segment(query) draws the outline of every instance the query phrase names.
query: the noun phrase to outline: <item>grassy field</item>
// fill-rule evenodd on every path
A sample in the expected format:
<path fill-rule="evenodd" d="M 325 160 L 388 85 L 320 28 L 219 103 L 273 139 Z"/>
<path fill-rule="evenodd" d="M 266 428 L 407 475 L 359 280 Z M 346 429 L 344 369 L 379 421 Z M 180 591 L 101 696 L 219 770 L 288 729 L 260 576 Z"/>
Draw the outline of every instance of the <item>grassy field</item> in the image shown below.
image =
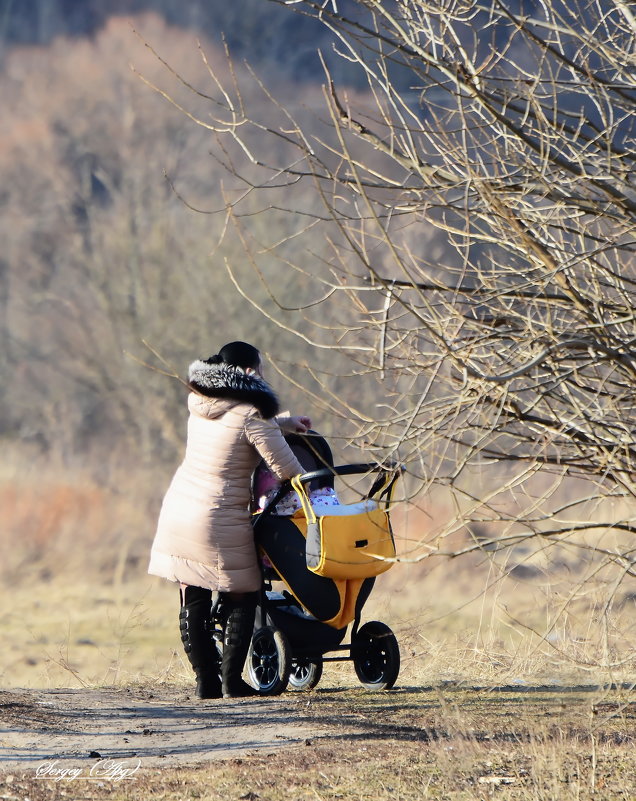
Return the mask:
<path fill-rule="evenodd" d="M 82 798 L 185 798 L 275 801 L 285 799 L 510 799 L 555 800 L 636 798 L 635 716 L 636 642 L 633 580 L 591 554 L 573 559 L 565 548 L 551 552 L 551 561 L 535 553 L 497 555 L 485 551 L 460 558 L 432 557 L 417 563 L 400 564 L 380 578 L 365 609 L 364 620 L 379 619 L 393 627 L 401 646 L 402 668 L 396 691 L 373 695 L 361 690 L 350 664 L 327 665 L 320 686 L 306 696 L 306 713 L 326 734 L 305 747 L 169 769 L 144 771 L 132 781 L 110 787 L 82 786 Z M 81 483 L 77 476 L 46 482 L 6 476 L 0 488 L 4 520 L 0 644 L 3 654 L 1 677 L 4 688 L 171 686 L 183 689 L 193 683 L 178 639 L 176 587 L 146 574 L 145 567 L 156 511 L 156 498 L 142 491 L 135 496 Z M 76 789 L 13 775 L 0 786 L 2 798 L 72 798 Z"/>
<path fill-rule="evenodd" d="M 606 602 L 607 585 L 576 580 L 585 592 L 571 597 L 572 580 L 518 581 L 495 569 L 488 559 L 471 559 L 439 561 L 433 569 L 419 565 L 399 565 L 380 578 L 364 610 L 363 620 L 378 619 L 390 625 L 398 637 L 402 655 L 401 679 L 411 684 L 452 681 L 500 684 L 514 682 L 628 683 L 635 678 L 633 600 L 624 598 Z M 190 670 L 183 658 L 177 625 L 178 601 L 176 586 L 147 575 L 141 560 L 134 567 L 97 570 L 87 567 L 82 570 L 31 567 L 21 579 L 5 579 L 1 586 L 0 643 L 3 654 L 1 678 L 4 687 L 96 686 L 159 681 L 190 682 Z M 356 682 L 349 665 L 327 668 L 324 680 L 337 687 Z"/>
<path fill-rule="evenodd" d="M 398 637 L 402 656 L 401 680 L 411 684 L 450 681 L 485 683 L 630 683 L 636 674 L 633 646 L 632 603 L 624 604 L 610 615 L 588 589 L 588 599 L 562 610 L 563 594 L 556 593 L 551 605 L 541 592 L 501 582 L 487 590 L 488 576 L 482 576 L 482 591 L 473 570 L 457 570 L 454 564 L 447 567 L 447 581 L 459 586 L 457 594 L 440 585 L 443 578 L 399 566 L 380 579 L 364 610 L 363 620 L 378 619 L 390 625 Z M 190 682 L 190 670 L 182 654 L 177 625 L 178 603 L 176 587 L 137 570 L 124 581 L 116 582 L 95 576 L 65 574 L 1 585 L 0 646 L 4 655 L 1 677 L 4 687 L 116 686 L 159 681 Z M 357 681 L 349 665 L 326 666 L 324 681 L 338 688 Z M 411 573 L 412 580 L 404 582 L 404 575 Z"/>
<path fill-rule="evenodd" d="M 177 625 L 178 603 L 176 587 L 145 573 L 163 481 L 149 476 L 146 485 L 124 493 L 125 473 L 109 486 L 87 482 L 81 473 L 50 467 L 45 475 L 35 464 L 0 474 L 1 541 L 3 550 L 0 642 L 4 656 L 0 676 L 4 686 L 43 687 L 113 684 L 159 680 L 189 681 L 189 670 L 183 663 Z M 452 680 L 503 683 L 513 681 L 629 682 L 636 674 L 636 581 L 605 556 L 560 545 L 545 549 L 539 546 L 496 553 L 486 550 L 455 558 L 433 555 L 417 563 L 406 561 L 380 577 L 364 612 L 364 619 L 382 619 L 396 631 L 403 653 L 403 676 L 408 682 Z M 425 541 L 432 514 L 395 516 L 401 553 L 415 540 Z M 331 682 L 349 681 L 335 669 Z M 601 543 L 607 549 L 621 547 L 617 542 Z"/>

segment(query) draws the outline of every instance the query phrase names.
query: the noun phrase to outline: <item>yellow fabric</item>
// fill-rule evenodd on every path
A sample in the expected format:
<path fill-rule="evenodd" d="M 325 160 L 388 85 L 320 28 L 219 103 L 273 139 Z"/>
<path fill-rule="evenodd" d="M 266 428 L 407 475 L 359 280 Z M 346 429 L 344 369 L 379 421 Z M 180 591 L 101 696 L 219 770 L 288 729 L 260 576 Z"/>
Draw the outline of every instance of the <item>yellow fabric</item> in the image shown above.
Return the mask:
<path fill-rule="evenodd" d="M 364 579 L 356 579 L 352 580 L 334 580 L 333 582 L 338 592 L 340 599 L 340 607 L 337 615 L 327 620 L 320 620 L 324 623 L 337 629 L 343 628 L 351 623 L 355 617 L 355 607 L 358 596 L 363 583 Z M 293 591 L 293 587 L 285 582 L 290 593 L 302 607 L 302 602 Z M 275 563 L 273 568 L 277 569 Z M 311 613 L 313 610 L 307 610 Z"/>
<path fill-rule="evenodd" d="M 336 580 L 335 583 L 341 597 L 341 606 L 339 614 L 330 620 L 324 622 L 338 629 L 344 627 L 353 621 L 355 617 L 355 607 L 358 595 L 364 579 L 356 579 L 354 580 Z"/>
<path fill-rule="evenodd" d="M 340 601 L 338 613 L 330 619 L 324 619 L 320 618 L 322 622 L 337 629 L 343 628 L 353 621 L 355 617 L 355 609 L 357 598 L 363 583 L 364 579 L 351 579 L 347 580 L 332 580 L 332 584 L 336 587 Z M 303 608 L 303 602 L 294 591 L 294 584 L 277 563 L 276 557 L 261 546 L 260 553 L 265 555 L 286 586 L 290 593 Z M 304 536 L 306 528 L 306 522 L 302 508 L 291 517 L 291 519 Z M 317 609 L 307 609 L 312 614 L 316 614 Z"/>
<path fill-rule="evenodd" d="M 320 531 L 319 560 L 316 566 L 308 566 L 309 570 L 319 575 L 338 580 L 362 579 L 378 575 L 391 568 L 396 554 L 393 538 L 389 528 L 388 515 L 384 510 L 378 509 L 366 513 L 350 516 L 322 516 L 316 520 Z M 307 521 L 304 512 L 300 510 L 293 515 L 294 522 L 307 538 Z M 356 542 L 364 542 L 363 547 L 356 547 Z"/>
<path fill-rule="evenodd" d="M 363 579 L 381 574 L 393 566 L 396 553 L 387 510 L 380 508 L 349 516 L 327 515 L 317 518 L 302 484 L 297 476 L 292 479 L 292 484 L 301 499 L 302 509 L 294 515 L 294 520 L 308 541 L 309 554 L 317 556 L 312 560 L 308 558 L 308 569 L 319 575 L 339 580 Z"/>

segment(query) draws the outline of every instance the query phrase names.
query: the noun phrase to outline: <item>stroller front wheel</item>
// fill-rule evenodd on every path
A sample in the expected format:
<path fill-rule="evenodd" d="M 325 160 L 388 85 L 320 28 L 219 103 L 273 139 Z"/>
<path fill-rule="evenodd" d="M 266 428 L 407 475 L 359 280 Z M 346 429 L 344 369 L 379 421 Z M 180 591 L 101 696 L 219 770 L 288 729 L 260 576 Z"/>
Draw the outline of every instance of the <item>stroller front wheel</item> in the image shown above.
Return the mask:
<path fill-rule="evenodd" d="M 365 688 L 372 690 L 383 690 L 392 688 L 398 677 L 400 666 L 400 655 L 398 642 L 391 629 L 384 623 L 377 621 L 372 621 L 363 625 L 358 631 L 352 641 L 352 655 L 355 672 L 358 678 Z"/>
<path fill-rule="evenodd" d="M 286 636 L 282 631 L 270 626 L 266 626 L 256 630 L 252 638 L 247 660 L 247 674 L 250 682 L 261 695 L 278 695 L 286 689 L 289 680 L 291 667 L 291 649 Z"/>
<path fill-rule="evenodd" d="M 322 676 L 323 668 L 323 661 L 319 658 L 297 657 L 292 660 L 291 670 L 289 680 L 288 689 L 291 691 L 308 691 L 314 688 L 319 682 Z"/>

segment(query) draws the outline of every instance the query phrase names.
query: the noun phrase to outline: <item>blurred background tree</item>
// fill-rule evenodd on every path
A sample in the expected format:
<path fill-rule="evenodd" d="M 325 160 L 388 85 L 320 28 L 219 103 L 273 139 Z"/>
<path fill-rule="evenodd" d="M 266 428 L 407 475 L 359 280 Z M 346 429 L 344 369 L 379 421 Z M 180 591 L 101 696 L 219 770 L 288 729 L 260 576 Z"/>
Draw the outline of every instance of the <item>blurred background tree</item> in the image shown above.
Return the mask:
<path fill-rule="evenodd" d="M 222 42 L 203 42 L 200 52 L 193 32 L 170 26 L 157 14 L 129 18 L 110 16 L 99 3 L 41 4 L 4 4 L 5 47 L 0 84 L 6 114 L 0 124 L 0 173 L 2 177 L 2 306 L 0 363 L 2 403 L 0 428 L 6 444 L 32 445 L 35 450 L 69 465 L 78 463 L 105 478 L 114 451 L 127 461 L 132 447 L 141 463 L 165 462 L 164 471 L 171 470 L 183 444 L 184 387 L 134 360 L 151 360 L 154 366 L 183 376 L 190 359 L 213 352 L 229 337 L 254 338 L 270 348 L 271 328 L 234 289 L 223 264 L 228 252 L 243 253 L 240 244 L 223 237 L 224 214 L 195 214 L 165 180 L 168 174 L 199 208 L 222 209 L 223 168 L 212 162 L 202 166 L 211 132 L 198 129 L 142 84 L 165 69 L 145 45 L 137 29 L 192 80 L 208 76 L 205 60 L 217 70 L 227 67 Z M 14 41 L 31 38 L 47 46 L 17 46 Z M 171 363 L 166 366 L 144 346 L 145 341 Z M 283 350 L 285 338 L 278 337 L 270 349 Z M 289 386 L 292 402 L 299 395 Z"/>
<path fill-rule="evenodd" d="M 245 0 L 225 10 L 215 3 L 121 2 L 112 5 L 64 0 L 18 4 L 4 0 L 0 14 L 4 44 L 0 90 L 10 111 L 0 123 L 3 259 L 2 431 L 7 445 L 14 441 L 106 477 L 115 452 L 126 462 L 130 453 L 168 476 L 182 447 L 183 386 L 138 363 L 146 359 L 169 374 L 182 374 L 189 359 L 236 335 L 261 341 L 279 371 L 273 378 L 293 406 L 308 408 L 340 452 L 350 443 L 378 460 L 397 459 L 408 465 L 408 496 L 418 500 L 441 492 L 452 508 L 428 540 L 439 544 L 465 523 L 501 543 L 607 523 L 605 500 L 611 497 L 614 528 L 632 530 L 634 207 L 633 166 L 633 13 L 622 0 L 469 4 L 438 2 L 265 3 Z M 196 47 L 192 30 L 213 35 Z M 156 11 L 130 20 L 116 14 Z M 481 534 L 469 547 L 483 547 Z"/>

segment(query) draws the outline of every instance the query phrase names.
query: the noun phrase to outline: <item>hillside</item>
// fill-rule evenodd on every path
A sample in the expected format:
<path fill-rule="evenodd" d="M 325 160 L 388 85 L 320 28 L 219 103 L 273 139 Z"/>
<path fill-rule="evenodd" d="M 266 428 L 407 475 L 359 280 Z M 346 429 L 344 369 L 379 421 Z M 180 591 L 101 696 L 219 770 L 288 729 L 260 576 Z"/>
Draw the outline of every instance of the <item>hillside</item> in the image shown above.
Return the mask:
<path fill-rule="evenodd" d="M 307 17 L 291 13 L 280 5 L 262 0 L 238 0 L 232 3 L 220 3 L 207 0 L 189 0 L 188 4 L 177 0 L 113 0 L 107 3 L 91 0 L 3 0 L 0 4 L 0 42 L 5 53 L 15 45 L 49 45 L 58 37 L 81 39 L 96 37 L 112 17 L 127 16 L 154 13 L 169 25 L 193 36 L 199 36 L 219 42 L 222 36 L 234 58 L 240 60 L 246 59 L 258 69 L 267 69 L 272 66 L 285 70 L 293 79 L 312 79 L 321 69 L 316 49 L 323 48 L 329 58 L 330 38 L 325 29 Z M 343 0 L 340 7 L 347 8 L 350 0 Z"/>
<path fill-rule="evenodd" d="M 155 82 L 182 97 L 188 95 L 148 47 L 169 58 L 171 66 L 205 89 L 209 77 L 200 53 L 217 71 L 227 71 L 227 60 L 219 45 L 202 39 L 200 52 L 192 32 L 167 25 L 158 15 L 112 18 L 90 38 L 57 38 L 46 46 L 15 46 L 6 54 L 0 84 L 4 107 L 13 109 L 0 123 L 1 233 L 4 240 L 0 372 L 2 379 L 1 435 L 49 455 L 71 459 L 105 443 L 111 457 L 113 440 L 126 452 L 132 445 L 140 461 L 164 457 L 174 460 L 181 445 L 183 388 L 179 382 L 141 366 L 138 359 L 166 368 L 143 344 L 147 342 L 182 376 L 190 359 L 209 355 L 230 337 L 260 340 L 262 348 L 293 363 L 305 361 L 311 354 L 269 324 L 236 292 L 224 268 L 224 259 L 242 260 L 242 247 L 234 236 L 224 236 L 223 192 L 231 189 L 222 166 L 209 157 L 208 131 L 195 125 L 147 85 Z M 279 92 L 291 91 L 280 72 L 273 77 Z M 287 289 L 302 298 L 303 287 L 286 279 Z M 321 90 L 310 85 L 304 89 L 305 99 Z M 299 402 L 299 395 L 290 388 L 288 402 Z M 150 394 L 156 398 L 150 409 L 142 400 Z M 188 205 L 220 213 L 196 213 Z M 253 84 L 247 90 L 257 103 Z"/>

